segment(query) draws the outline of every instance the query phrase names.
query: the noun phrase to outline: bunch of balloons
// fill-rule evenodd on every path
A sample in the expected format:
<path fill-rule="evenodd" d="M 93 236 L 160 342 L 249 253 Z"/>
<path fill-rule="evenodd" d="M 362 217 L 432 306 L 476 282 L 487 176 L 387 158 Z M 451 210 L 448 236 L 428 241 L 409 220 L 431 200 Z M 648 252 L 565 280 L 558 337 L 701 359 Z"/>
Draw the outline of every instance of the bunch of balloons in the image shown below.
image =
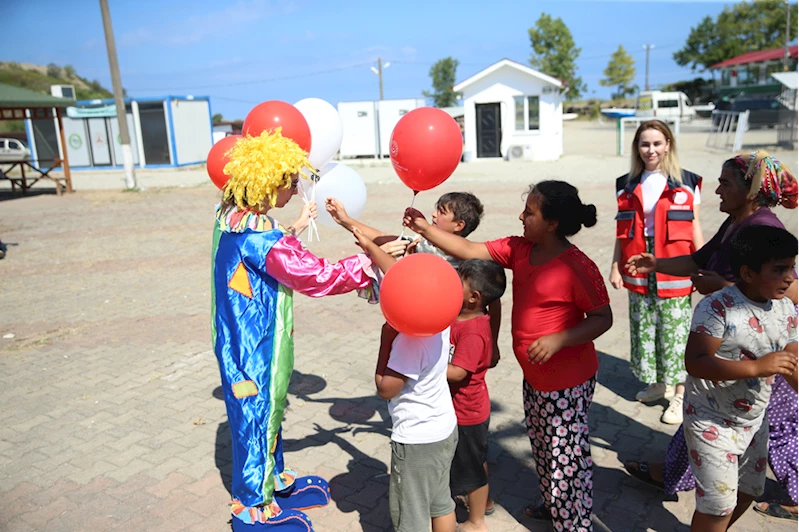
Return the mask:
<path fill-rule="evenodd" d="M 295 141 L 300 148 L 308 152 L 308 159 L 313 167 L 305 171 L 312 176 L 313 181 L 301 180 L 304 201 L 334 197 L 339 199 L 353 216 L 359 216 L 366 203 L 366 188 L 361 178 L 355 170 L 343 164 L 330 162 L 340 148 L 343 136 L 343 125 L 337 110 L 326 101 L 316 98 L 306 98 L 293 105 L 286 102 L 274 100 L 263 102 L 252 109 L 245 119 L 242 128 L 242 135 L 258 136 L 264 131 L 281 127 L 282 135 Z M 207 158 L 207 171 L 212 181 L 219 189 L 223 189 L 229 178 L 223 171 L 228 161 L 225 155 L 241 136 L 233 135 L 224 138 L 213 145 Z M 333 227 L 335 223 L 322 207 L 319 211 L 319 222 Z"/>

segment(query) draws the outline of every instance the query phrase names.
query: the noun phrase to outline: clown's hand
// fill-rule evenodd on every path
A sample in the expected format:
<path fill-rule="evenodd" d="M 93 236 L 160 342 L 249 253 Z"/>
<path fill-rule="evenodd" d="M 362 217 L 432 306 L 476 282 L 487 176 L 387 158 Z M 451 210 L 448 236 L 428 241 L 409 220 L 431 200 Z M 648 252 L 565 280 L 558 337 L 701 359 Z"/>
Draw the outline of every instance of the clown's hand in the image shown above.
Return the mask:
<path fill-rule="evenodd" d="M 309 201 L 302 209 L 300 216 L 292 225 L 297 235 L 301 234 L 306 229 L 310 223 L 310 220 L 316 219 L 318 214 L 316 202 L 314 201 Z"/>

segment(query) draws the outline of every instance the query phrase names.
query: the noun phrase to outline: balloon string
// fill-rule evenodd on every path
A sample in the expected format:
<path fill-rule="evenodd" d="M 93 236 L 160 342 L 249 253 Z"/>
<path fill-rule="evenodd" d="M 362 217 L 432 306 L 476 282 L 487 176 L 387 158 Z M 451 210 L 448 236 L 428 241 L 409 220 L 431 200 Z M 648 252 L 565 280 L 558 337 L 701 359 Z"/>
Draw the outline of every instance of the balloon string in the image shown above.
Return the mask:
<path fill-rule="evenodd" d="M 316 233 L 317 241 L 321 241 L 319 234 L 318 229 L 315 222 L 315 219 L 311 218 L 310 219 L 309 237 L 308 242 L 312 242 L 313 238 L 314 230 Z M 302 198 L 305 205 L 310 204 L 303 189 L 302 194 Z"/>
<path fill-rule="evenodd" d="M 412 209 L 414 206 L 415 200 L 417 196 L 418 192 L 419 191 L 413 191 L 413 195 L 411 203 L 409 208 Z M 399 234 L 398 240 L 402 239 L 404 236 L 405 231 L 406 227 L 403 227 L 403 228 L 400 235 Z"/>

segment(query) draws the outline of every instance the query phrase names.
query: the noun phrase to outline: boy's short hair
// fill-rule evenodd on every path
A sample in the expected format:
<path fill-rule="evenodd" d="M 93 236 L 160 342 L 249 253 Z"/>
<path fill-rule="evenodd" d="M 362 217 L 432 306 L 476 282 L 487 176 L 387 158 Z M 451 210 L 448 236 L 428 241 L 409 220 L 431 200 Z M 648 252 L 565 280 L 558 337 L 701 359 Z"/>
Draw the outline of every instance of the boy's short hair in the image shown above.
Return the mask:
<path fill-rule="evenodd" d="M 453 221 L 457 222 L 464 221 L 464 227 L 460 233 L 460 236 L 465 237 L 474 231 L 478 226 L 483 215 L 483 205 L 477 197 L 470 193 L 457 192 L 453 192 L 442 195 L 435 204 L 436 209 L 441 209 L 445 208 L 453 213 Z"/>
<path fill-rule="evenodd" d="M 747 266 L 754 271 L 759 273 L 763 265 L 771 261 L 797 257 L 798 247 L 797 238 L 786 230 L 778 227 L 757 225 L 744 228 L 735 236 L 731 244 L 730 264 L 732 271 L 736 276 L 740 277 L 741 267 Z"/>
<path fill-rule="evenodd" d="M 504 294 L 506 287 L 506 276 L 503 268 L 495 262 L 486 260 L 476 259 L 471 259 L 462 263 L 458 271 L 462 280 L 468 281 L 471 289 L 477 291 L 481 296 L 483 305 L 487 306 L 497 300 Z"/>

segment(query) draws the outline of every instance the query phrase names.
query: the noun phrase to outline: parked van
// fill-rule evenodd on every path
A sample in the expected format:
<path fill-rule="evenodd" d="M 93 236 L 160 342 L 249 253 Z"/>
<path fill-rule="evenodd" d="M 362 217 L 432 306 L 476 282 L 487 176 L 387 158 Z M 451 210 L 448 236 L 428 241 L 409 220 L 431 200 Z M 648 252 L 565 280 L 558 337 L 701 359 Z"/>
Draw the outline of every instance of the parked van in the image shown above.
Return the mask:
<path fill-rule="evenodd" d="M 643 117 L 664 118 L 678 118 L 682 121 L 692 121 L 696 116 L 696 112 L 685 93 L 681 92 L 644 91 L 640 93 L 637 99 L 635 116 Z"/>

